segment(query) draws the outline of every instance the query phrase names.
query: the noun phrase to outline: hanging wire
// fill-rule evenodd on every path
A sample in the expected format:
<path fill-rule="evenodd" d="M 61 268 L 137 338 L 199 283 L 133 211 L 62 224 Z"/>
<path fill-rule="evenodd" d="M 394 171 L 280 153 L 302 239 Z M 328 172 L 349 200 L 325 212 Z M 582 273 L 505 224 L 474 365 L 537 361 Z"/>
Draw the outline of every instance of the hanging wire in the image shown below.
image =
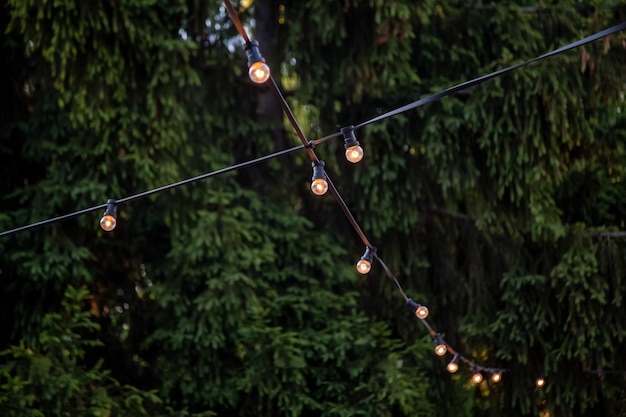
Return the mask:
<path fill-rule="evenodd" d="M 230 166 L 194 177 L 136 194 L 122 198 L 116 200 L 118 204 L 125 203 L 185 185 L 215 176 L 247 167 L 275 158 L 281 156 L 286 155 L 305 148 L 303 144 L 294 147 L 263 156 L 258 158 Z M 108 204 L 102 204 L 71 213 L 5 231 L 0 232 L 0 237 L 7 236 L 15 233 L 66 220 L 94 211 L 106 208 Z"/>
<path fill-rule="evenodd" d="M 467 89 L 476 86 L 494 78 L 499 77 L 512 71 L 526 66 L 532 63 L 540 61 L 560 54 L 587 44 L 626 29 L 626 22 L 622 23 L 574 42 L 552 51 L 526 61 L 459 84 L 425 98 L 423 98 L 396 109 L 388 112 L 356 125 L 355 128 L 361 128 L 368 125 L 422 106 Z"/>
<path fill-rule="evenodd" d="M 240 19 L 238 14 L 230 1 L 223 1 L 228 14 L 236 29 L 245 42 L 246 46 L 251 46 L 252 43 L 246 32 L 246 31 Z"/>

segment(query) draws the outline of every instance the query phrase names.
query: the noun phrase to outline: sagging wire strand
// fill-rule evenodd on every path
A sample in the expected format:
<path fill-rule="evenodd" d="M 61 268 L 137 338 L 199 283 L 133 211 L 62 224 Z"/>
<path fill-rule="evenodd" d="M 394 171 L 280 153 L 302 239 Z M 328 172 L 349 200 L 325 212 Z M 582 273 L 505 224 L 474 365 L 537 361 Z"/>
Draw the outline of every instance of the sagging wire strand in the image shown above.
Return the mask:
<path fill-rule="evenodd" d="M 98 205 L 56 217 L 0 232 L 0 237 L 8 236 L 20 232 L 26 231 L 43 226 L 59 222 L 74 218 L 84 214 L 103 209 L 107 209 L 110 204 L 116 205 L 133 201 L 195 182 L 244 168 L 263 162 L 298 151 L 304 148 L 304 145 L 299 145 L 247 161 L 229 166 L 221 169 L 203 174 L 139 193 L 111 201 L 111 199 L 105 204 Z"/>
<path fill-rule="evenodd" d="M 304 149 L 311 160 L 315 179 L 321 180 L 318 190 L 322 196 L 329 189 L 337 203 L 366 248 L 365 253 L 357 264 L 357 270 L 362 273 L 369 273 L 373 258 L 380 264 L 388 278 L 395 284 L 405 303 L 425 327 L 435 344 L 435 353 L 441 356 L 454 355 L 447 368 L 452 374 L 457 371 L 461 362 L 468 366 L 472 373 L 472 383 L 482 383 L 484 373 L 495 383 L 500 382 L 503 374 L 509 369 L 485 367 L 464 356 L 445 341 L 440 333 L 436 332 L 426 319 L 429 313 L 427 308 L 408 297 L 397 278 L 377 253 L 377 249 L 372 245 L 353 215 L 332 181 L 324 169 L 325 163 L 318 158 L 314 150 L 315 146 L 338 137 L 344 137 L 346 150 L 346 158 L 353 164 L 361 160 L 363 151 L 354 135 L 355 130 L 439 100 L 531 64 L 571 50 L 626 29 L 626 22 L 614 26 L 524 62 L 478 77 L 372 118 L 359 124 L 342 128 L 337 132 L 318 139 L 308 141 L 279 87 L 272 77 L 269 67 L 260 53 L 258 43 L 249 37 L 235 9 L 229 0 L 224 0 L 224 4 L 230 18 L 244 42 L 248 59 L 249 75 L 252 81 L 258 84 L 269 82 L 280 102 L 281 106 L 302 144 L 241 163 L 119 199 L 109 199 L 106 204 L 98 205 L 74 212 L 1 232 L 1 237 L 70 219 L 97 210 L 106 209 L 100 223 L 103 230 L 110 231 L 114 229 L 117 223 L 117 208 L 119 204 L 125 203 L 205 179 L 260 163 Z M 546 385 L 546 378 L 541 374 L 534 383 L 540 388 Z M 604 370 L 597 373 L 610 373 L 612 370 Z"/>

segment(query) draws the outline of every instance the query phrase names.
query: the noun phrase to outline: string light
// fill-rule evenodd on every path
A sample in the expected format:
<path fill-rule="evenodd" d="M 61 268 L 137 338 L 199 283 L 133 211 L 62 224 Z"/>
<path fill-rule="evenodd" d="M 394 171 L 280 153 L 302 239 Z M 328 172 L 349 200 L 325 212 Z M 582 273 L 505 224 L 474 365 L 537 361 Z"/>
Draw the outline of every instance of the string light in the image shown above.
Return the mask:
<path fill-rule="evenodd" d="M 545 386 L 546 382 L 545 378 L 543 376 L 539 376 L 535 381 L 535 383 L 536 387 L 541 388 Z"/>
<path fill-rule="evenodd" d="M 259 50 L 259 45 L 257 41 L 252 41 L 246 45 L 246 54 L 248 59 L 249 75 L 250 78 L 254 83 L 261 84 L 265 83 L 270 77 L 270 70 Z"/>
<path fill-rule="evenodd" d="M 494 383 L 499 383 L 502 379 L 502 372 L 500 371 L 491 371 L 491 381 Z"/>
<path fill-rule="evenodd" d="M 117 222 L 117 201 L 113 199 L 109 199 L 107 202 L 107 206 L 103 216 L 100 221 L 100 225 L 103 230 L 109 232 L 115 229 Z"/>
<path fill-rule="evenodd" d="M 439 333 L 437 333 L 433 335 L 433 341 L 435 345 L 435 347 L 434 351 L 437 356 L 443 356 L 445 355 L 447 351 L 447 347 Z"/>
<path fill-rule="evenodd" d="M 478 384 L 482 382 L 483 378 L 483 377 L 482 373 L 478 367 L 474 366 L 472 375 L 471 380 L 474 384 Z"/>
<path fill-rule="evenodd" d="M 317 195 L 324 195 L 328 190 L 328 182 L 326 181 L 326 177 L 324 169 L 325 163 L 321 160 L 316 162 L 312 162 L 313 173 L 311 187 L 312 192 Z"/>
<path fill-rule="evenodd" d="M 282 101 L 283 108 L 303 142 L 302 146 L 289 149 L 219 170 L 118 200 L 108 199 L 104 215 L 100 222 L 102 228 L 107 231 L 114 230 L 117 220 L 117 204 L 150 195 L 198 180 L 233 170 L 289 153 L 297 149 L 305 148 L 311 157 L 313 166 L 312 192 L 320 196 L 328 190 L 330 180 L 324 172 L 324 162 L 317 159 L 312 149 L 313 145 L 321 143 L 338 136 L 343 135 L 347 161 L 355 163 L 362 159 L 363 151 L 354 133 L 355 129 L 407 111 L 456 93 L 534 62 L 548 58 L 626 29 L 625 22 L 522 63 L 511 66 L 457 85 L 432 95 L 373 118 L 356 126 L 343 127 L 339 134 L 333 134 L 315 141 L 307 142 L 293 115 L 276 84 L 272 82 Z M 395 282 L 408 305 L 413 309 L 415 314 L 433 335 L 435 346 L 435 353 L 439 356 L 445 355 L 448 349 L 439 333 L 435 333 L 425 319 L 428 315 L 428 309 L 407 297 L 396 279 L 376 254 L 376 250 L 368 241 L 333 185 L 333 191 L 344 212 L 366 245 L 366 252 L 357 265 L 357 270 L 364 274 L 370 271 L 373 255 L 379 261 L 387 273 Z M 271 70 L 260 53 L 258 43 L 249 39 L 230 1 L 225 0 L 226 9 L 246 44 L 246 54 L 248 59 L 249 75 L 253 82 L 261 84 L 271 79 Z M 63 220 L 101 208 L 101 205 L 0 233 L 2 236 Z M 481 369 L 485 369 L 462 357 L 450 348 L 454 356 L 448 367 L 448 371 L 452 373 L 457 372 L 460 359 L 473 365 L 472 382 L 477 384 L 484 380 Z M 502 370 L 488 370 L 494 383 L 498 383 L 502 378 Z M 546 384 L 544 376 L 536 379 L 536 386 L 540 388 Z"/>
<path fill-rule="evenodd" d="M 447 367 L 447 371 L 450 373 L 454 373 L 458 372 L 460 357 L 458 353 L 454 355 L 452 360 L 448 363 Z"/>
<path fill-rule="evenodd" d="M 429 311 L 427 307 L 415 302 L 411 298 L 407 299 L 407 305 L 408 305 L 410 309 L 414 311 L 416 317 L 422 320 L 426 319 L 429 315 Z"/>
<path fill-rule="evenodd" d="M 353 125 L 342 128 L 341 130 L 344 140 L 345 156 L 348 161 L 353 163 L 357 163 L 362 160 L 364 153 L 361 147 L 359 142 L 356 138 Z"/>
<path fill-rule="evenodd" d="M 376 250 L 374 247 L 367 247 L 364 254 L 357 263 L 356 266 L 357 271 L 362 274 L 366 274 L 370 272 L 372 264 L 373 256 Z"/>

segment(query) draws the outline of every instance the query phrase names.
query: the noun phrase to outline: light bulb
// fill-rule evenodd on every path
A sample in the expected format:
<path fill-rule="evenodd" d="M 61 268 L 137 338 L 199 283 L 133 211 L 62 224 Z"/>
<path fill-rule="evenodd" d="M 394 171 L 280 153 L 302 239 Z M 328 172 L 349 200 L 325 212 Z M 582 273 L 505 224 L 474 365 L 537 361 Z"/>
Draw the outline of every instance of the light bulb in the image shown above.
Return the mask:
<path fill-rule="evenodd" d="M 438 356 L 443 356 L 446 354 L 447 350 L 447 349 L 446 345 L 442 343 L 443 344 L 438 344 L 435 348 L 435 354 Z"/>
<path fill-rule="evenodd" d="M 445 355 L 447 351 L 447 347 L 439 333 L 437 333 L 433 335 L 433 341 L 435 345 L 435 347 L 434 351 L 437 356 L 443 356 Z"/>
<path fill-rule="evenodd" d="M 415 312 L 416 317 L 423 320 L 427 318 L 429 314 L 429 311 L 427 307 L 422 305 L 418 307 Z"/>
<path fill-rule="evenodd" d="M 348 147 L 345 152 L 345 156 L 348 161 L 354 163 L 356 163 L 362 160 L 364 154 L 363 150 L 359 145 L 355 145 L 355 146 Z"/>
<path fill-rule="evenodd" d="M 479 371 L 474 371 L 473 375 L 472 375 L 471 379 L 474 384 L 478 384 L 482 382 L 483 378 L 483 376 L 481 372 Z"/>
<path fill-rule="evenodd" d="M 100 225 L 103 230 L 108 232 L 113 230 L 116 226 L 117 220 L 116 222 L 117 214 L 117 201 L 113 199 L 109 199 L 107 202 L 107 206 L 103 215 L 100 221 Z"/>
<path fill-rule="evenodd" d="M 538 388 L 542 388 L 545 384 L 545 382 L 546 382 L 544 377 L 538 377 L 536 380 L 536 385 Z"/>
<path fill-rule="evenodd" d="M 344 139 L 345 155 L 346 159 L 352 163 L 356 163 L 360 161 L 363 157 L 363 150 L 360 146 L 359 142 L 356 138 L 354 131 L 354 126 L 350 125 L 340 129 Z"/>
<path fill-rule="evenodd" d="M 492 382 L 497 383 L 501 381 L 502 379 L 502 372 L 494 372 L 491 376 L 491 378 Z"/>
<path fill-rule="evenodd" d="M 266 82 L 270 77 L 270 68 L 266 63 L 260 52 L 258 42 L 252 41 L 246 45 L 246 54 L 248 59 L 247 63 L 249 68 L 249 77 L 254 83 L 261 84 Z"/>
<path fill-rule="evenodd" d="M 421 319 L 423 320 L 427 318 L 429 314 L 429 311 L 427 307 L 420 304 L 416 302 L 409 298 L 407 298 L 407 304 L 409 308 L 413 311 L 417 318 Z"/>
<path fill-rule="evenodd" d="M 357 271 L 362 274 L 366 274 L 370 272 L 371 268 L 371 262 L 368 260 L 363 259 L 359 260 L 356 266 Z"/>
<path fill-rule="evenodd" d="M 448 363 L 447 368 L 448 372 L 453 373 L 457 372 L 459 365 L 460 357 L 458 353 L 456 353 L 451 361 Z"/>
<path fill-rule="evenodd" d="M 103 230 L 108 232 L 113 230 L 116 226 L 116 219 L 114 216 L 110 215 L 105 215 L 101 218 L 100 223 L 100 225 Z"/>
<path fill-rule="evenodd" d="M 323 178 L 317 178 L 312 181 L 311 188 L 312 192 L 317 195 L 322 195 L 326 193 L 328 189 L 328 185 L 327 181 Z"/>
<path fill-rule="evenodd" d="M 265 83 L 269 79 L 270 75 L 270 70 L 269 66 L 265 63 L 261 61 L 258 61 L 251 64 L 249 68 L 249 76 L 251 80 L 255 83 L 260 84 Z"/>
<path fill-rule="evenodd" d="M 313 171 L 311 187 L 312 192 L 317 195 L 322 195 L 326 193 L 328 189 L 328 183 L 325 178 L 325 174 L 324 170 L 325 162 L 321 160 L 311 162 Z"/>
<path fill-rule="evenodd" d="M 370 246 L 365 248 L 366 249 L 363 255 L 357 263 L 356 266 L 357 271 L 362 274 L 366 274 L 370 272 L 374 255 L 376 251 L 376 247 Z"/>

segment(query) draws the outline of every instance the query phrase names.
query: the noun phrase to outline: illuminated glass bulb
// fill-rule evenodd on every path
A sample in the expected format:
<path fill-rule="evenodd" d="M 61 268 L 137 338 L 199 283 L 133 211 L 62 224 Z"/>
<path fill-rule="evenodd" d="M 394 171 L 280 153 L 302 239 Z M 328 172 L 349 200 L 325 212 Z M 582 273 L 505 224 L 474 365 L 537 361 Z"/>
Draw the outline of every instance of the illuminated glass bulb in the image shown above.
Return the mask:
<path fill-rule="evenodd" d="M 358 145 L 354 145 L 356 146 L 351 146 L 346 149 L 345 154 L 346 159 L 350 162 L 355 163 L 356 163 L 362 160 L 364 154 L 363 149 Z"/>
<path fill-rule="evenodd" d="M 269 66 L 265 63 L 261 61 L 258 61 L 251 64 L 249 68 L 249 77 L 254 83 L 261 84 L 265 82 L 269 79 L 270 75 L 270 70 Z"/>
<path fill-rule="evenodd" d="M 455 353 L 455 354 L 452 360 L 448 363 L 447 368 L 448 372 L 453 373 L 457 372 L 459 365 L 460 357 L 458 353 Z"/>
<path fill-rule="evenodd" d="M 483 376 L 481 372 L 476 370 L 473 374 L 471 378 L 471 379 L 474 384 L 478 384 L 482 382 L 483 378 Z"/>
<path fill-rule="evenodd" d="M 497 383 L 501 381 L 502 379 L 502 373 L 500 372 L 494 372 L 491 376 L 491 378 L 492 382 Z"/>
<path fill-rule="evenodd" d="M 116 219 L 114 216 L 110 215 L 105 215 L 101 218 L 100 223 L 100 225 L 103 230 L 109 232 L 107 231 L 112 231 L 116 226 Z"/>
<path fill-rule="evenodd" d="M 545 384 L 545 382 L 546 382 L 544 377 L 538 377 L 536 380 L 536 385 L 538 388 L 542 388 Z"/>
<path fill-rule="evenodd" d="M 353 125 L 342 128 L 341 131 L 344 139 L 345 155 L 346 159 L 352 163 L 356 163 L 360 161 L 363 157 L 363 150 L 360 146 L 360 144 L 355 135 L 354 130 L 355 129 Z"/>
<path fill-rule="evenodd" d="M 429 314 L 429 311 L 427 307 L 422 305 L 421 305 L 415 310 L 415 314 L 418 318 L 423 320 L 427 318 Z"/>
<path fill-rule="evenodd" d="M 447 350 L 447 349 L 446 345 L 442 343 L 443 344 L 440 344 L 436 345 L 435 350 L 435 354 L 438 356 L 443 356 L 446 354 Z"/>
<path fill-rule="evenodd" d="M 107 206 L 105 211 L 100 221 L 100 225 L 103 230 L 108 232 L 113 230 L 116 226 L 117 220 L 116 222 L 117 214 L 117 201 L 113 199 L 109 199 L 107 202 Z"/>
<path fill-rule="evenodd" d="M 427 307 L 420 304 L 416 302 L 409 298 L 407 298 L 407 304 L 409 308 L 413 311 L 417 318 L 421 319 L 423 320 L 427 318 L 429 314 L 429 311 Z"/>
<path fill-rule="evenodd" d="M 328 189 L 328 183 L 325 178 L 325 174 L 324 170 L 325 162 L 321 160 L 311 162 L 313 171 L 311 187 L 312 192 L 317 195 L 322 195 L 326 193 Z"/>
<path fill-rule="evenodd" d="M 366 274 L 370 272 L 374 255 L 376 248 L 372 246 L 368 247 L 367 246 L 364 254 L 357 263 L 356 266 L 357 271 L 362 274 Z"/>
<path fill-rule="evenodd" d="M 359 260 L 356 266 L 357 271 L 362 274 L 366 274 L 370 272 L 371 268 L 371 263 L 370 261 L 365 259 L 360 259 L 362 260 Z"/>
<path fill-rule="evenodd" d="M 328 184 L 326 180 L 322 178 L 317 178 L 312 181 L 311 188 L 312 192 L 317 195 L 322 195 L 326 193 L 328 189 Z"/>
<path fill-rule="evenodd" d="M 435 353 L 437 356 L 441 356 L 445 355 L 447 351 L 447 347 L 439 333 L 437 333 L 433 335 L 433 341 L 435 345 L 435 350 L 434 348 Z"/>
<path fill-rule="evenodd" d="M 252 41 L 246 45 L 246 53 L 248 60 L 247 62 L 249 70 L 249 77 L 254 83 L 261 84 L 267 81 L 270 77 L 270 68 L 266 63 L 260 52 L 258 42 Z"/>

